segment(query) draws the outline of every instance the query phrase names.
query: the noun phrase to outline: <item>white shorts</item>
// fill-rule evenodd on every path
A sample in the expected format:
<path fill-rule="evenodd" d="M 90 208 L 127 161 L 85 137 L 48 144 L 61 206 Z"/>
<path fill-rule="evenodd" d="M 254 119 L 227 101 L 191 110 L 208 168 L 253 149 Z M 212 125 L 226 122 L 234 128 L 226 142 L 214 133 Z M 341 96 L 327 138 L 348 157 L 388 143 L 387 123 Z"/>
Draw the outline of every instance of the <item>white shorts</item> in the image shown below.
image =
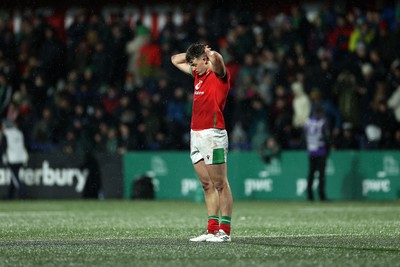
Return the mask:
<path fill-rule="evenodd" d="M 190 148 L 190 156 L 193 164 L 198 162 L 203 159 L 204 159 L 205 164 L 217 164 L 226 163 L 227 159 L 228 145 L 228 138 L 227 131 L 223 129 L 207 129 L 205 130 L 197 131 L 191 130 Z"/>

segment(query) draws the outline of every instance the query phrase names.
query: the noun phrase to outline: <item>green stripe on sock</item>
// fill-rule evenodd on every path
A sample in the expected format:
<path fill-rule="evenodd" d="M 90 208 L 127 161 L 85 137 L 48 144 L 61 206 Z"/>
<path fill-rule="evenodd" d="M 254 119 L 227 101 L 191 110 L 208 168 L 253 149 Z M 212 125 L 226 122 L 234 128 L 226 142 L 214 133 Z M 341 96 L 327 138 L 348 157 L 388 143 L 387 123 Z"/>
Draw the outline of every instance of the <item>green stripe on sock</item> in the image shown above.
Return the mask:
<path fill-rule="evenodd" d="M 219 221 L 219 216 L 217 215 L 210 215 L 212 216 L 208 216 L 208 221 L 211 219 L 213 219 L 217 221 Z"/>
<path fill-rule="evenodd" d="M 231 223 L 231 216 L 221 216 L 221 223 L 223 224 L 230 225 Z"/>

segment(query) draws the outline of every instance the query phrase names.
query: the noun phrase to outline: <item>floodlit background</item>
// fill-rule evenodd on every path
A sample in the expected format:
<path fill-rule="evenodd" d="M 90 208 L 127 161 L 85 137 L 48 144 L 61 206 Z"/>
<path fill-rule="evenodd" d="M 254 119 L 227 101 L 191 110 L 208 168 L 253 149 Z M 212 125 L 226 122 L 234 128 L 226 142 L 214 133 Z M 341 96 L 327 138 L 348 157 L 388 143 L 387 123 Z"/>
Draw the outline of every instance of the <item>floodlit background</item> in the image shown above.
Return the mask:
<path fill-rule="evenodd" d="M 3 0 L 0 4 L 0 116 L 16 122 L 24 134 L 31 159 L 23 174 L 30 198 L 76 198 L 83 197 L 114 198 L 131 197 L 132 182 L 143 174 L 152 177 L 159 198 L 176 199 L 197 199 L 199 188 L 188 157 L 191 104 L 193 96 L 192 80 L 174 68 L 170 61 L 171 55 L 184 51 L 192 42 L 204 42 L 221 53 L 232 76 L 231 89 L 225 111 L 225 115 L 233 164 L 229 172 L 238 199 L 304 199 L 304 187 L 307 165 L 302 127 L 304 120 L 317 104 L 322 104 L 328 117 L 332 134 L 332 152 L 327 169 L 330 199 L 397 199 L 399 195 L 400 99 L 399 19 L 400 5 L 397 1 L 227 1 L 95 1 L 17 1 Z M 275 137 L 282 151 L 281 155 L 267 164 L 259 154 L 269 137 Z M 5 191 L 10 182 L 9 172 L 3 168 L 0 172 L 0 193 Z M 299 98 L 305 105 L 299 108 L 294 105 Z M 88 161 L 88 154 L 94 154 L 96 163 Z M 95 178 L 83 175 L 90 168 Z M 85 186 L 92 186 L 92 191 L 85 191 Z"/>

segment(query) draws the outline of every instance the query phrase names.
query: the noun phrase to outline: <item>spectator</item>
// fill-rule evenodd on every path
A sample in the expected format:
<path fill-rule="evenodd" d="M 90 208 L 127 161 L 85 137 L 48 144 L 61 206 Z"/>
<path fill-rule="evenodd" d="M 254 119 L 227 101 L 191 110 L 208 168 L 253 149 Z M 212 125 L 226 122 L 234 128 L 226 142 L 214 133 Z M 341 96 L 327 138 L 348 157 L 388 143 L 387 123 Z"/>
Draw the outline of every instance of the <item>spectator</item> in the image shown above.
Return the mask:
<path fill-rule="evenodd" d="M 64 136 L 63 139 L 60 145 L 61 151 L 66 154 L 72 154 L 76 152 L 77 152 L 77 147 L 76 134 L 72 129 L 68 129 L 65 134 L 65 138 Z"/>
<path fill-rule="evenodd" d="M 186 102 L 184 89 L 181 87 L 176 87 L 173 95 L 171 99 L 167 102 L 166 113 L 166 117 L 168 137 L 168 142 L 171 147 L 176 149 L 183 148 L 184 144 L 182 133 L 188 129 L 189 129 L 189 119 L 186 115 L 186 105 L 185 107 Z"/>
<path fill-rule="evenodd" d="M 187 144 L 188 134 L 177 133 L 174 139 L 182 140 L 178 147 L 171 145 L 171 137 L 166 123 L 167 105 L 173 91 L 164 86 L 190 88 L 192 80 L 170 64 L 170 56 L 199 38 L 219 49 L 231 74 L 231 92 L 228 97 L 226 123 L 227 131 L 231 132 L 238 118 L 251 141 L 258 129 L 261 136 L 269 131 L 277 136 L 283 149 L 300 148 L 299 132 L 293 129 L 292 95 L 289 89 L 293 82 L 303 83 L 304 93 L 313 97 L 315 87 L 319 89 L 322 104 L 336 140 L 340 137 L 341 118 L 352 123 L 354 135 L 365 141 L 365 128 L 381 109 L 377 103 L 389 100 L 389 114 L 394 114 L 397 105 L 392 103 L 397 89 L 400 85 L 400 61 L 396 49 L 399 38 L 394 12 L 394 6 L 390 4 L 384 10 L 371 10 L 367 5 L 363 8 L 344 8 L 342 12 L 322 6 L 315 18 L 299 5 L 290 7 L 289 13 L 272 16 L 251 9 L 251 5 L 239 8 L 235 5 L 228 7 L 213 2 L 205 11 L 184 9 L 180 18 L 173 8 L 167 14 L 164 27 L 159 29 L 146 27 L 140 22 L 134 27 L 133 40 L 128 29 L 130 21 L 118 15 L 107 18 L 100 12 L 87 12 L 83 9 L 76 10 L 71 24 L 67 19 L 66 38 L 57 38 L 64 35 L 62 28 L 49 26 L 47 15 L 31 15 L 23 12 L 20 27 L 9 28 L 10 21 L 4 18 L 0 22 L 0 111 L 3 117 L 10 116 L 17 119 L 26 137 L 28 149 L 36 149 L 32 145 L 34 124 L 40 122 L 43 108 L 52 107 L 57 125 L 53 133 L 55 145 L 61 146 L 65 141 L 67 130 L 73 119 L 71 113 L 78 103 L 83 104 L 88 116 L 96 109 L 101 109 L 103 115 L 97 119 L 112 127 L 116 127 L 121 118 L 123 123 L 137 124 L 138 128 L 131 129 L 139 148 L 154 149 L 163 147 L 178 149 Z M 140 113 L 143 108 L 148 109 L 159 121 L 150 142 L 146 137 L 147 130 Z M 94 133 L 99 124 L 85 123 L 82 128 L 90 142 L 98 145 L 101 136 Z M 387 148 L 394 142 L 396 126 L 383 129 L 380 146 Z M 182 103 L 187 117 L 193 94 L 185 89 Z M 254 114 L 267 114 L 264 119 L 267 127 L 263 129 Z M 281 86 L 288 92 L 277 98 L 273 93 Z M 132 50 L 130 46 L 138 38 L 146 41 Z M 126 92 L 129 96 L 131 109 L 124 106 Z M 115 88 L 110 99 L 107 91 L 110 86 Z M 83 142 L 80 132 L 74 142 Z M 140 74 L 146 76 L 147 82 L 140 81 Z M 204 24 L 205 19 L 216 23 Z M 138 62 L 143 65 L 139 74 Z M 367 147 L 367 142 L 361 142 L 363 148 Z M 118 137 L 119 129 L 115 128 Z"/>
<path fill-rule="evenodd" d="M 0 71 L 0 117 L 5 119 L 7 111 L 7 107 L 11 100 L 12 96 L 12 88 L 7 79 L 7 77 L 5 73 L 1 73 Z"/>
<path fill-rule="evenodd" d="M 73 55 L 71 55 L 69 70 L 70 69 L 76 69 L 80 72 L 81 72 L 89 65 L 90 61 L 90 47 L 88 43 L 88 42 L 84 39 L 79 42 L 77 46 L 76 51 L 68 53 Z"/>
<path fill-rule="evenodd" d="M 365 21 L 362 19 L 358 19 L 357 24 L 350 36 L 349 40 L 349 44 L 348 47 L 351 52 L 355 51 L 357 45 L 361 43 L 367 46 L 369 46 L 373 40 L 375 35 L 375 29 L 369 25 L 367 21 Z"/>
<path fill-rule="evenodd" d="M 152 109 L 147 107 L 143 107 L 141 111 L 141 122 L 139 128 L 139 132 L 145 137 L 143 145 L 143 148 L 146 149 L 148 148 L 148 145 L 153 144 L 155 141 L 156 136 L 160 131 L 162 125 L 161 124 L 160 118 L 156 115 Z M 177 149 L 178 147 L 179 149 L 180 142 L 175 144 Z"/>
<path fill-rule="evenodd" d="M 309 116 L 311 111 L 311 102 L 308 96 L 304 91 L 303 84 L 300 82 L 295 82 L 291 84 L 291 88 L 294 96 L 293 103 L 293 112 L 294 110 L 293 119 L 293 127 L 296 129 L 301 128 L 303 127 L 305 122 Z"/>
<path fill-rule="evenodd" d="M 238 71 L 235 82 L 236 87 L 235 90 L 235 96 L 239 103 L 240 102 L 250 95 L 254 94 L 254 90 L 255 90 L 254 86 L 256 86 L 255 80 L 253 75 L 256 71 L 256 66 L 253 55 L 249 53 L 248 53 L 244 55 L 244 61 Z"/>
<path fill-rule="evenodd" d="M 45 38 L 42 45 L 41 44 L 40 57 L 41 64 L 44 72 L 44 80 L 46 80 L 49 85 L 54 86 L 59 78 L 63 77 L 64 71 L 64 66 L 63 62 L 65 61 L 64 57 L 65 55 L 64 48 L 58 40 L 53 29 L 49 27 L 45 29 L 44 34 Z"/>
<path fill-rule="evenodd" d="M 128 71 L 133 74 L 137 85 L 142 86 L 142 79 L 138 70 L 137 64 L 139 60 L 139 51 L 145 44 L 149 43 L 151 38 L 150 31 L 143 25 L 141 21 L 136 22 L 135 36 L 127 43 L 125 49 L 129 57 L 128 67 Z"/>
<path fill-rule="evenodd" d="M 397 90 L 400 85 L 400 59 L 395 59 L 391 64 L 387 74 L 386 81 L 388 89 L 388 96 L 390 96 Z"/>
<path fill-rule="evenodd" d="M 136 65 L 138 70 L 139 77 L 143 82 L 143 86 L 152 93 L 154 93 L 156 85 L 156 79 L 160 76 L 161 70 L 161 49 L 159 43 L 153 38 L 147 43 L 142 46 L 139 50 L 138 60 Z"/>
<path fill-rule="evenodd" d="M 30 95 L 28 91 L 27 81 L 22 81 L 21 83 L 20 81 L 19 88 L 14 92 L 13 97 L 13 101 L 19 106 L 21 113 L 27 113 L 31 111 L 32 109 L 32 100 Z"/>
<path fill-rule="evenodd" d="M 333 89 L 337 96 L 338 100 L 338 107 L 344 121 L 348 121 L 358 130 L 360 126 L 360 122 L 359 105 L 358 98 L 356 93 L 357 85 L 355 76 L 351 72 L 347 70 L 343 70 L 339 75 L 335 81 Z"/>
<path fill-rule="evenodd" d="M 18 197 L 22 199 L 26 198 L 26 194 L 24 182 L 20 180 L 19 171 L 22 166 L 27 164 L 29 156 L 25 147 L 24 141 L 24 137 L 21 131 L 16 127 L 12 121 L 8 120 L 3 120 L 2 125 L 2 136 L 0 145 L 0 149 L 5 166 L 10 169 L 11 173 L 11 180 L 9 189 L 8 194 L 8 198 L 10 199 L 14 198 L 14 192 L 16 188 L 18 191 Z"/>
<path fill-rule="evenodd" d="M 2 16 L 3 18 L 0 19 L 0 49 L 3 53 L 3 56 L 7 58 L 8 59 L 15 60 L 17 57 L 17 53 L 16 46 L 14 45 L 16 40 L 14 35 L 10 28 L 8 26 L 10 22 Z"/>
<path fill-rule="evenodd" d="M 118 145 L 118 153 L 123 154 L 131 150 L 135 150 L 137 146 L 136 140 L 133 137 L 130 128 L 125 124 L 121 124 L 120 123 L 119 128 Z M 112 131 L 111 133 L 109 130 L 108 141 L 109 141 L 113 140 L 114 136 Z M 108 149 L 112 150 L 110 146 L 110 142 L 108 142 Z"/>
<path fill-rule="evenodd" d="M 68 130 L 68 128 L 72 119 L 73 109 L 71 101 L 70 96 L 67 92 L 60 92 L 56 100 L 55 116 L 55 120 L 57 123 L 55 130 L 55 133 L 56 143 L 60 143 L 67 135 L 66 134 Z"/>
<path fill-rule="evenodd" d="M 84 44 L 86 48 L 86 43 L 82 41 L 85 39 L 88 28 L 88 24 L 85 12 L 82 8 L 81 10 L 78 10 L 76 15 L 74 18 L 73 22 L 67 30 L 67 44 L 68 58 L 67 63 L 68 61 L 68 67 L 70 68 L 74 67 L 76 59 L 82 58 L 75 53 L 75 49 L 83 44 Z"/>
<path fill-rule="evenodd" d="M 275 99 L 272 105 L 271 110 L 271 127 L 277 138 L 278 143 L 282 145 L 282 149 L 287 149 L 291 147 L 289 145 L 293 129 L 292 124 L 292 116 L 293 112 L 292 107 L 292 100 L 291 96 L 287 93 L 285 88 L 281 85 L 277 85 L 275 89 Z"/>
<path fill-rule="evenodd" d="M 132 126 L 136 121 L 137 120 L 135 111 L 134 110 L 131 102 L 131 98 L 129 94 L 125 94 L 120 97 L 118 106 L 114 109 L 113 116 L 120 122 L 118 123 L 123 123 Z"/>
<path fill-rule="evenodd" d="M 332 138 L 336 138 L 339 135 L 342 122 L 341 115 L 338 109 L 337 108 L 331 101 L 327 100 L 322 100 L 320 90 L 319 92 L 318 88 L 313 88 L 310 93 L 310 97 L 312 104 L 312 108 L 311 112 L 312 114 L 315 110 L 317 106 L 322 106 L 324 111 L 325 117 L 328 122 L 328 125 L 330 125 L 332 134 Z"/>
<path fill-rule="evenodd" d="M 230 136 L 230 145 L 233 150 L 244 150 L 249 148 L 249 144 L 247 135 L 242 126 L 240 122 L 237 122 L 234 126 L 234 127 Z"/>
<path fill-rule="evenodd" d="M 100 167 L 99 163 L 94 154 L 90 152 L 89 152 L 85 154 L 84 162 L 81 166 L 82 169 L 87 169 L 89 172 L 89 174 L 86 181 L 85 186 L 82 193 L 82 197 L 85 198 L 98 199 L 102 197 L 102 183 Z"/>
<path fill-rule="evenodd" d="M 43 109 L 46 105 L 50 105 L 51 103 L 52 97 L 51 99 L 48 95 L 48 85 L 46 82 L 44 75 L 41 73 L 34 77 L 34 79 L 33 84 L 31 89 L 32 101 L 35 105 L 35 117 L 39 117 Z"/>
<path fill-rule="evenodd" d="M 115 111 L 118 106 L 120 101 L 120 97 L 117 90 L 114 86 L 109 86 L 105 94 L 102 98 L 102 103 L 105 111 L 108 115 L 112 115 Z"/>
<path fill-rule="evenodd" d="M 323 110 L 321 106 L 316 108 L 316 109 L 314 114 L 305 122 L 304 127 L 305 134 L 308 154 L 309 160 L 309 169 L 307 183 L 307 196 L 309 201 L 315 201 L 313 190 L 313 186 L 316 172 L 318 172 L 318 194 L 321 201 L 327 201 L 326 190 L 325 174 L 326 168 L 326 161 L 329 154 L 330 148 L 330 135 L 329 128 L 323 114 Z"/>
<path fill-rule="evenodd" d="M 400 84 L 395 91 L 393 93 L 388 100 L 387 104 L 388 106 L 393 112 L 395 116 L 397 122 L 400 123 Z"/>
<path fill-rule="evenodd" d="M 257 150 L 262 146 L 270 131 L 268 127 L 267 115 L 267 108 L 258 93 L 251 98 L 248 104 L 250 109 L 249 112 L 250 116 L 248 121 L 250 122 L 249 127 L 248 135 L 250 139 L 251 144 L 251 148 Z"/>
<path fill-rule="evenodd" d="M 376 101 L 371 104 L 371 110 L 370 123 L 376 125 L 381 129 L 382 135 L 381 141 L 378 148 L 386 149 L 390 149 L 391 145 L 393 141 L 393 135 L 396 129 L 396 120 L 393 113 L 389 109 L 385 100 L 381 99 Z"/>
<path fill-rule="evenodd" d="M 388 25 L 387 24 L 382 22 L 379 26 L 377 33 L 374 36 L 374 38 L 371 43 L 371 47 L 374 51 L 375 49 L 382 59 L 383 64 L 386 66 L 390 65 L 393 59 L 393 55 L 398 55 L 397 50 L 396 41 L 394 35 L 390 33 L 388 29 Z"/>
<path fill-rule="evenodd" d="M 342 126 L 342 130 L 339 135 L 335 138 L 334 137 L 333 146 L 334 148 L 340 150 L 356 150 L 360 148 L 359 141 L 356 136 L 354 132 L 353 125 L 349 122 L 344 122 Z"/>
<path fill-rule="evenodd" d="M 94 66 L 93 75 L 93 81 L 96 82 L 92 85 L 96 88 L 98 88 L 105 85 L 109 82 L 110 78 L 109 75 L 110 71 L 108 63 L 108 58 L 106 53 L 105 46 L 104 42 L 100 40 L 100 41 L 96 42 L 95 46 L 94 47 L 94 51 L 91 58 L 91 65 Z"/>
<path fill-rule="evenodd" d="M 112 127 L 108 128 L 105 144 L 105 151 L 108 153 L 114 153 L 118 152 L 123 153 L 125 148 L 122 142 L 123 137 L 122 136 L 120 141 L 118 138 L 118 134 L 117 131 L 118 130 L 113 127 Z M 132 148 L 128 147 L 126 149 L 130 148 L 130 149 Z"/>
<path fill-rule="evenodd" d="M 109 55 L 108 60 L 109 67 L 110 73 L 110 78 L 109 82 L 122 87 L 126 74 L 127 55 L 125 53 L 125 49 L 127 40 L 127 36 L 125 34 L 123 27 L 120 25 L 115 24 L 111 26 L 111 36 L 107 39 L 106 48 L 107 54 Z"/>
<path fill-rule="evenodd" d="M 56 123 L 53 116 L 52 111 L 49 107 L 45 107 L 42 112 L 42 116 L 40 120 L 39 121 L 35 123 L 35 125 L 33 129 L 33 138 L 34 146 L 40 151 L 48 151 L 53 148 L 54 138 L 54 130 L 56 126 Z"/>
<path fill-rule="evenodd" d="M 17 102 L 15 101 L 11 101 L 8 105 L 7 109 L 6 118 L 14 122 L 16 122 L 18 120 L 20 112 L 20 108 Z"/>
<path fill-rule="evenodd" d="M 332 89 L 332 85 L 334 84 L 335 80 L 335 73 L 332 66 L 332 61 L 328 58 L 322 55 L 321 54 L 321 58 L 317 62 L 316 66 L 313 66 L 311 70 L 306 74 L 306 83 L 312 88 L 318 88 L 321 95 L 322 102 L 328 102 L 332 105 L 336 104 L 336 99 Z M 322 50 L 321 53 L 325 53 Z"/>
<path fill-rule="evenodd" d="M 361 80 L 357 89 L 357 93 L 359 102 L 359 108 L 361 115 L 361 121 L 362 127 L 365 127 L 369 116 L 370 108 L 374 92 L 376 89 L 376 80 L 374 74 L 373 66 L 369 63 L 364 63 L 361 67 Z"/>
<path fill-rule="evenodd" d="M 390 149 L 396 150 L 400 150 L 400 128 L 398 127 L 396 131 L 394 133 L 394 139 L 393 144 Z"/>
<path fill-rule="evenodd" d="M 365 133 L 367 144 L 365 145 L 367 149 L 378 149 L 380 148 L 380 144 L 382 140 L 382 129 L 377 125 L 373 123 L 369 123 L 371 124 L 366 125 L 365 129 Z"/>
<path fill-rule="evenodd" d="M 79 81 L 72 95 L 74 103 L 80 103 L 85 106 L 87 106 L 94 105 L 98 99 L 97 86 L 98 81 L 96 81 L 93 77 L 93 69 L 90 67 L 88 67 L 84 69 L 81 77 L 79 77 Z"/>
<path fill-rule="evenodd" d="M 327 37 L 328 38 L 327 43 L 329 49 L 332 49 L 333 53 L 335 57 L 341 60 L 342 59 L 348 54 L 349 40 L 350 36 L 353 31 L 353 25 L 350 25 L 345 15 L 339 14 L 336 20 L 336 24 L 333 30 Z"/>
<path fill-rule="evenodd" d="M 270 164 L 272 160 L 280 156 L 281 150 L 281 148 L 276 139 L 274 136 L 270 136 L 265 140 L 264 145 L 259 151 L 259 153 L 261 157 L 266 164 Z"/>

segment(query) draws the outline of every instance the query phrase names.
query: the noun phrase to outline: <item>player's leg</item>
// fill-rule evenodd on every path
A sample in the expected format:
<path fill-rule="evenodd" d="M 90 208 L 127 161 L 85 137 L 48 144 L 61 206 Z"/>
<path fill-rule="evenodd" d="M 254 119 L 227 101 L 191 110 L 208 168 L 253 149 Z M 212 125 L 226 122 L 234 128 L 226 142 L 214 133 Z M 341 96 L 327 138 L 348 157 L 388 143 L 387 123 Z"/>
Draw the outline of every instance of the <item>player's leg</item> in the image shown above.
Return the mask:
<path fill-rule="evenodd" d="M 219 201 L 219 206 L 222 216 L 232 216 L 233 199 L 230 187 L 227 176 L 227 167 L 226 163 L 221 163 L 223 164 L 218 164 L 206 165 L 211 180 L 215 188 L 218 193 Z"/>
<path fill-rule="evenodd" d="M 204 159 L 198 148 L 198 145 L 201 144 L 202 138 L 201 133 L 197 132 L 191 131 L 191 159 L 193 163 L 195 171 L 199 179 L 204 192 L 205 199 L 207 210 L 208 216 L 208 220 L 207 231 L 203 234 L 197 237 L 190 239 L 190 241 L 198 242 L 205 241 L 209 238 L 214 236 L 215 232 L 217 232 L 219 228 L 219 202 L 218 193 L 213 185 L 205 165 Z"/>
<path fill-rule="evenodd" d="M 203 161 L 199 167 L 200 170 L 205 170 L 207 177 L 212 185 L 214 192 L 217 192 L 217 197 L 219 205 L 219 210 L 221 214 L 221 219 L 218 233 L 213 237 L 206 241 L 219 242 L 230 241 L 230 225 L 232 210 L 232 196 L 227 176 L 226 164 L 228 145 L 228 139 L 226 130 L 212 129 L 197 132 L 196 135 L 198 142 L 196 144 L 202 157 Z"/>
<path fill-rule="evenodd" d="M 219 205 L 219 196 L 217 191 L 209 175 L 208 171 L 204 162 L 204 160 L 202 160 L 194 164 L 194 168 L 199 179 L 204 192 L 205 200 L 207 208 L 208 215 L 210 216 L 214 215 L 218 215 L 220 210 Z"/>
<path fill-rule="evenodd" d="M 204 192 L 205 199 L 207 210 L 208 216 L 208 220 L 207 231 L 201 235 L 196 237 L 189 240 L 195 242 L 200 242 L 205 241 L 214 236 L 218 232 L 219 228 L 219 198 L 218 193 L 209 176 L 208 171 L 204 162 L 204 160 L 200 160 L 200 161 L 194 164 L 194 168 L 199 179 Z"/>
<path fill-rule="evenodd" d="M 228 180 L 227 175 L 227 167 L 225 162 L 220 164 L 216 164 L 206 165 L 211 179 L 218 193 L 219 197 L 219 203 L 221 212 L 221 216 L 220 229 L 218 234 L 214 237 L 207 240 L 207 241 L 212 242 L 224 242 L 231 241 L 230 235 L 231 229 L 231 220 L 233 205 L 233 201 L 232 194 Z"/>

